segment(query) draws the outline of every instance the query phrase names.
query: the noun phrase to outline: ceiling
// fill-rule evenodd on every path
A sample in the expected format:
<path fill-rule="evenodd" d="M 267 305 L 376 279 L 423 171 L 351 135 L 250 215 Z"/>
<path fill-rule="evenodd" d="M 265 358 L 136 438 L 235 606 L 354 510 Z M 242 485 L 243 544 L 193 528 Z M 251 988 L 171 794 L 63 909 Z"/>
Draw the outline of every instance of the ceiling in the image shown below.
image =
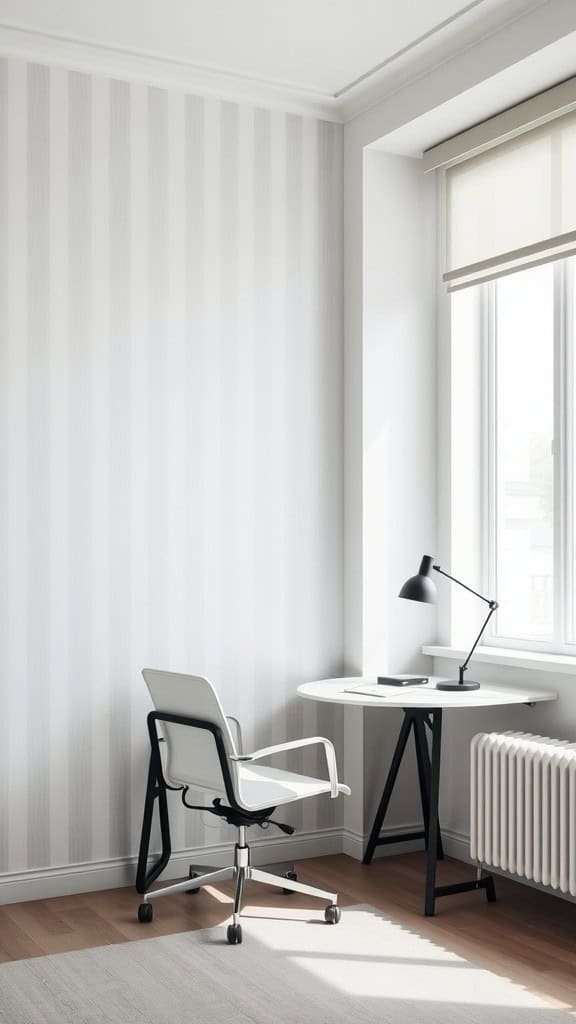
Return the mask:
<path fill-rule="evenodd" d="M 163 0 L 155 3 L 147 0 L 0 0 L 0 24 L 127 52 L 159 57 L 199 68 L 330 97 L 342 96 L 411 50 L 458 29 L 461 21 L 503 2 L 499 0 L 407 0 L 399 4 L 396 0 Z"/>

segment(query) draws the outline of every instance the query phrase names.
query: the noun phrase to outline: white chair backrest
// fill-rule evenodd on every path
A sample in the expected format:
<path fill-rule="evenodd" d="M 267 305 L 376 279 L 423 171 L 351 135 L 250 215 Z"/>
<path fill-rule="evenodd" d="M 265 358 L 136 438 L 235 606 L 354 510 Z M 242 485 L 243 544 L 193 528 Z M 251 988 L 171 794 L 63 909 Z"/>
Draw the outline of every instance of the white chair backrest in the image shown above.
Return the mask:
<path fill-rule="evenodd" d="M 164 770 L 168 782 L 183 784 L 221 794 L 225 792 L 222 772 L 213 735 L 209 731 L 188 726 L 162 722 L 158 724 L 158 733 L 166 738 Z M 216 692 L 210 682 L 203 677 L 145 668 L 142 673 L 149 690 L 155 709 L 160 712 L 205 720 L 219 727 L 222 733 L 227 754 L 237 754 L 232 734 Z"/>

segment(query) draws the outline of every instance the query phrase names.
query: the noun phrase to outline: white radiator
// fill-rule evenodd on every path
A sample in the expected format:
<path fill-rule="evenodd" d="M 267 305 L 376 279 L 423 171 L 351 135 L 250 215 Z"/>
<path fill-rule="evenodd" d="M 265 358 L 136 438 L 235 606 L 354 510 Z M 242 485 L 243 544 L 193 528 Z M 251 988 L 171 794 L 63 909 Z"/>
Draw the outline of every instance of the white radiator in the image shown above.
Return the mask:
<path fill-rule="evenodd" d="M 506 732 L 476 734 L 471 743 L 471 857 L 485 865 L 496 867 L 576 896 L 576 744 L 524 733 Z"/>

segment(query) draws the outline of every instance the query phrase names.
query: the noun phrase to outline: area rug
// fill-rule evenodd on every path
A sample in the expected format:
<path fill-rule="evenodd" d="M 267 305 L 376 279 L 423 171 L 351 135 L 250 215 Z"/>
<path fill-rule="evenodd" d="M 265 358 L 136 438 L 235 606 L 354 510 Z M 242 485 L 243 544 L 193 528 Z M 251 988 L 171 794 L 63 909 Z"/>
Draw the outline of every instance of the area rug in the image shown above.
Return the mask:
<path fill-rule="evenodd" d="M 293 909 L 278 917 L 272 909 L 250 908 L 243 923 L 244 941 L 240 946 L 227 946 L 224 927 L 192 932 L 9 963 L 0 966 L 0 1021 L 4 1024 L 273 1024 L 478 1024 L 568 1024 L 573 1020 L 567 1012 L 554 1008 L 505 979 L 474 966 L 368 906 L 345 907 L 340 925 L 330 926 L 309 911 Z"/>

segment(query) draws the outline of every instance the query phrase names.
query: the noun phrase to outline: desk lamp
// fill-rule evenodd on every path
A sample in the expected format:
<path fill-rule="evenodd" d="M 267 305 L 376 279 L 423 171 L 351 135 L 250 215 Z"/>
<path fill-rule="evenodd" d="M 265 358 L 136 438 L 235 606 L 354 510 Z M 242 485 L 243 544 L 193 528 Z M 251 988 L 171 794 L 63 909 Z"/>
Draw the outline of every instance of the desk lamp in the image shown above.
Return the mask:
<path fill-rule="evenodd" d="M 480 683 L 470 680 L 465 681 L 464 676 L 470 660 L 491 617 L 498 607 L 498 602 L 488 599 L 459 580 L 442 570 L 439 565 L 433 563 L 432 556 L 424 555 L 417 574 L 406 581 L 399 592 L 399 597 L 410 600 L 427 603 L 435 603 L 437 594 L 436 585 L 430 574 L 432 569 L 465 589 L 489 605 L 488 614 L 470 651 L 463 664 L 459 666 L 459 680 L 450 680 L 436 684 L 436 688 L 440 690 L 461 692 L 468 690 L 474 690 L 480 688 Z"/>

